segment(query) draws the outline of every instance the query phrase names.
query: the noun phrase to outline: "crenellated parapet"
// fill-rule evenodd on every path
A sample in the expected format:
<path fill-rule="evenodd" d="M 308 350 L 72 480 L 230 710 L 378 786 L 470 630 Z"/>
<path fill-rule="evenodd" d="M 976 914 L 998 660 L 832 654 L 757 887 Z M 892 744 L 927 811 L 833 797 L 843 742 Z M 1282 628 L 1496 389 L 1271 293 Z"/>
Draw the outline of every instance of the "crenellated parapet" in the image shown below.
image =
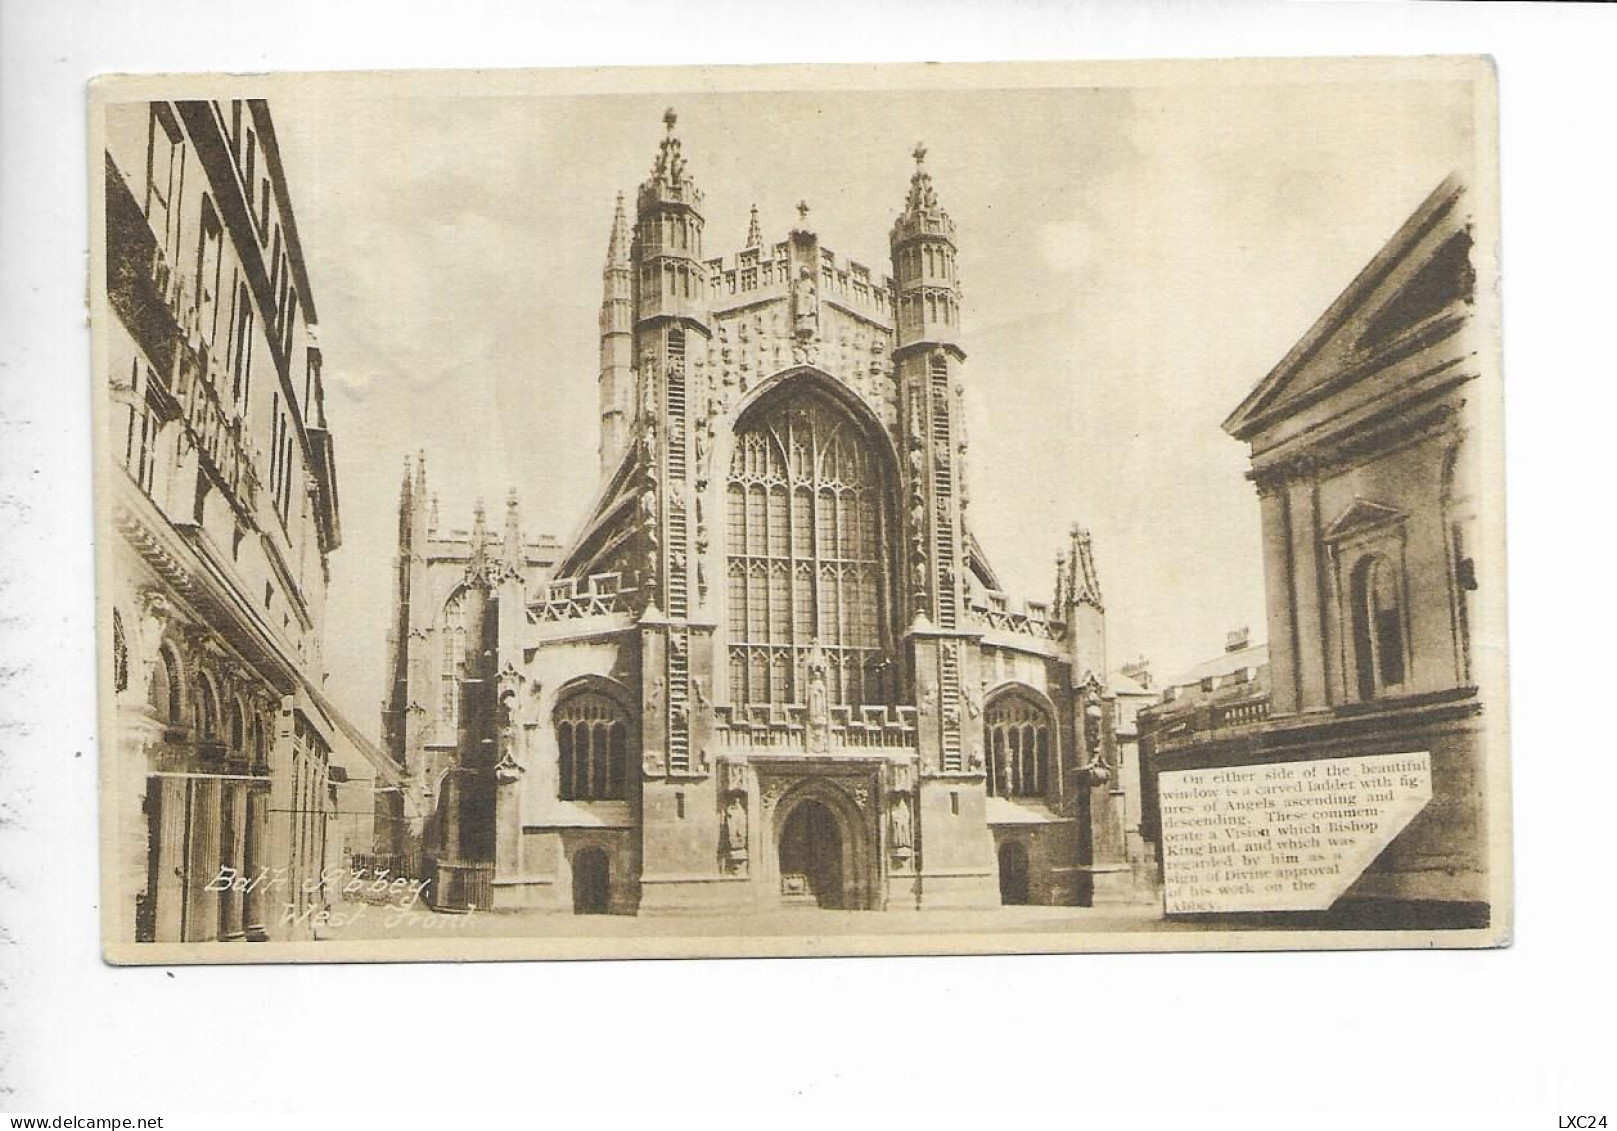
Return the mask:
<path fill-rule="evenodd" d="M 715 705 L 715 735 L 720 745 L 727 747 L 792 751 L 809 750 L 816 728 L 809 705 L 775 703 L 740 706 Z M 823 731 L 827 748 L 832 751 L 847 749 L 912 749 L 916 746 L 917 712 L 913 706 L 828 706 Z"/>
<path fill-rule="evenodd" d="M 1061 641 L 1066 634 L 1066 623 L 1057 616 L 1048 603 L 1035 601 L 1016 601 L 999 591 L 971 591 L 968 600 L 968 619 L 999 631 L 1028 636 L 1041 641 Z"/>
<path fill-rule="evenodd" d="M 706 260 L 711 300 L 717 313 L 733 307 L 788 296 L 793 276 L 789 242 L 781 242 L 768 247 L 750 247 L 735 254 Z M 835 302 L 853 313 L 884 326 L 891 327 L 893 282 L 890 276 L 876 274 L 866 265 L 821 246 L 818 250 L 818 292 L 821 300 Z"/>
<path fill-rule="evenodd" d="M 535 620 L 542 622 L 567 621 L 599 616 L 634 612 L 638 590 L 631 580 L 616 572 L 580 578 L 551 581 L 542 586 L 537 596 L 530 604 L 530 610 Z"/>

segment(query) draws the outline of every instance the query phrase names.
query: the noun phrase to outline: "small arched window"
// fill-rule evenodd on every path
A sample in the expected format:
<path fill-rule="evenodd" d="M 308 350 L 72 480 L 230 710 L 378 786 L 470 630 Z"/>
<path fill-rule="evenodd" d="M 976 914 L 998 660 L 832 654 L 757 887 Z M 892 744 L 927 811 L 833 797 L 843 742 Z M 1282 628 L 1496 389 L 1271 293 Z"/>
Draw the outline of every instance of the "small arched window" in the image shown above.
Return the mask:
<path fill-rule="evenodd" d="M 198 677 L 196 691 L 196 718 L 197 736 L 200 742 L 216 742 L 219 730 L 219 719 L 217 703 L 211 685 L 205 675 Z"/>
<path fill-rule="evenodd" d="M 149 701 L 152 708 L 163 722 L 173 725 L 180 725 L 183 721 L 181 687 L 177 663 L 171 650 L 166 646 L 161 649 L 151 679 Z"/>
<path fill-rule="evenodd" d="M 558 746 L 558 796 L 563 800 L 622 800 L 626 794 L 629 730 L 629 722 L 625 712 L 615 700 L 599 692 L 586 690 L 569 695 L 557 707 L 553 716 Z"/>
<path fill-rule="evenodd" d="M 260 768 L 267 765 L 267 753 L 264 728 L 259 720 L 255 716 L 249 724 L 248 735 L 248 752 L 251 756 L 253 767 Z"/>
<path fill-rule="evenodd" d="M 1352 623 L 1358 695 L 1361 700 L 1369 700 L 1389 689 L 1403 685 L 1406 669 L 1406 648 L 1402 602 L 1398 579 L 1389 560 L 1379 555 L 1370 555 L 1361 560 L 1353 569 L 1351 589 Z"/>
<path fill-rule="evenodd" d="M 1011 693 L 996 699 L 985 711 L 985 735 L 988 753 L 988 791 L 992 797 L 1040 797 L 1045 795 L 1050 785 L 1052 730 L 1049 714 L 1043 707 L 1025 695 Z"/>

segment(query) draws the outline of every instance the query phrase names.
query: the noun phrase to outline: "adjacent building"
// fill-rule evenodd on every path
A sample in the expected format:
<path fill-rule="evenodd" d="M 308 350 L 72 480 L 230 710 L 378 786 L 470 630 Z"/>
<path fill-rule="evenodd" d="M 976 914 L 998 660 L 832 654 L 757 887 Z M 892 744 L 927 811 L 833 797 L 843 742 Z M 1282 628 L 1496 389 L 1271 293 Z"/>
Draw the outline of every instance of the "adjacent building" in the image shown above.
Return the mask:
<path fill-rule="evenodd" d="M 342 543 L 334 443 L 326 419 L 315 306 L 270 111 L 261 100 L 138 103 L 107 108 L 105 156 L 106 293 L 110 310 L 101 373 L 109 456 L 98 486 L 111 537 L 103 541 L 103 624 L 112 700 L 105 799 L 115 861 L 108 878 L 108 937 L 129 941 L 199 941 L 303 937 L 328 898 L 322 879 L 349 769 L 366 782 L 393 769 L 374 747 L 342 720 L 323 693 L 322 643 L 330 556 Z M 218 882 L 233 874 L 261 878 L 249 891 Z M 345 804 L 368 811 L 369 797 Z"/>
<path fill-rule="evenodd" d="M 1268 646 L 1252 641 L 1249 627 L 1227 632 L 1223 652 L 1172 678 L 1136 716 L 1140 750 L 1142 814 L 1140 832 L 1151 846 L 1156 868 L 1161 869 L 1161 838 L 1155 772 L 1164 759 L 1182 758 L 1199 744 L 1225 741 L 1254 732 L 1266 723 L 1271 709 Z"/>
<path fill-rule="evenodd" d="M 620 195 L 608 234 L 599 330 L 600 485 L 574 535 L 559 544 L 526 541 L 511 502 L 499 535 L 479 516 L 452 554 L 443 545 L 420 466 L 403 491 L 386 744 L 421 810 L 417 844 L 439 908 L 528 907 L 580 912 L 739 911 L 797 905 L 857 909 L 1083 903 L 1126 896 L 1131 886 L 1100 588 L 1089 534 L 1076 527 L 1064 541 L 1053 604 L 1008 599 L 972 529 L 962 393 L 968 380 L 955 230 L 918 149 L 880 269 L 836 253 L 815 231 L 804 203 L 791 230 L 767 235 L 755 208 L 733 255 L 710 257 L 707 210 L 670 114 L 651 171 L 629 204 Z"/>
<path fill-rule="evenodd" d="M 1484 713 L 1499 709 L 1479 693 L 1478 588 L 1501 572 L 1478 539 L 1476 414 L 1488 363 L 1474 339 L 1475 253 L 1467 189 L 1451 179 L 1440 184 L 1325 313 L 1225 422 L 1226 432 L 1249 445 L 1262 518 L 1268 635 L 1268 721 L 1226 737 L 1194 720 L 1182 742 L 1167 704 L 1157 712 L 1161 740 L 1150 756 L 1151 772 L 1379 754 L 1427 753 L 1430 758 L 1433 798 L 1335 905 L 1329 918 L 1340 924 L 1484 926 L 1489 918 Z"/>

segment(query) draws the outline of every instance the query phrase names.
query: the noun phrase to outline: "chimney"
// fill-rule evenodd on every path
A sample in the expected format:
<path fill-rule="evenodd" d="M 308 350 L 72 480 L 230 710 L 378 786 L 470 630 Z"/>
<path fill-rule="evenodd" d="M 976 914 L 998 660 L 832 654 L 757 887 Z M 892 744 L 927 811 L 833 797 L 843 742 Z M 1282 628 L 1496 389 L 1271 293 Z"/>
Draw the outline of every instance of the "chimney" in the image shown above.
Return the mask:
<path fill-rule="evenodd" d="M 1248 647 L 1250 638 L 1250 629 L 1246 626 L 1226 633 L 1225 652 L 1230 653 L 1241 651 Z"/>

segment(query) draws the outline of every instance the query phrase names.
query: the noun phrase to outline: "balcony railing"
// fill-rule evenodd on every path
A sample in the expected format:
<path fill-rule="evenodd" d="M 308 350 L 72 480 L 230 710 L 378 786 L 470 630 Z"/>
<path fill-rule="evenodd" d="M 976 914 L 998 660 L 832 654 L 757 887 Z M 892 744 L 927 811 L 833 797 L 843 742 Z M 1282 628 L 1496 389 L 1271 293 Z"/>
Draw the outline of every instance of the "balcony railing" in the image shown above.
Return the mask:
<path fill-rule="evenodd" d="M 1266 720 L 1270 712 L 1270 700 L 1265 697 L 1260 699 L 1244 701 L 1215 708 L 1212 717 L 1212 725 L 1214 729 L 1252 725 Z"/>

